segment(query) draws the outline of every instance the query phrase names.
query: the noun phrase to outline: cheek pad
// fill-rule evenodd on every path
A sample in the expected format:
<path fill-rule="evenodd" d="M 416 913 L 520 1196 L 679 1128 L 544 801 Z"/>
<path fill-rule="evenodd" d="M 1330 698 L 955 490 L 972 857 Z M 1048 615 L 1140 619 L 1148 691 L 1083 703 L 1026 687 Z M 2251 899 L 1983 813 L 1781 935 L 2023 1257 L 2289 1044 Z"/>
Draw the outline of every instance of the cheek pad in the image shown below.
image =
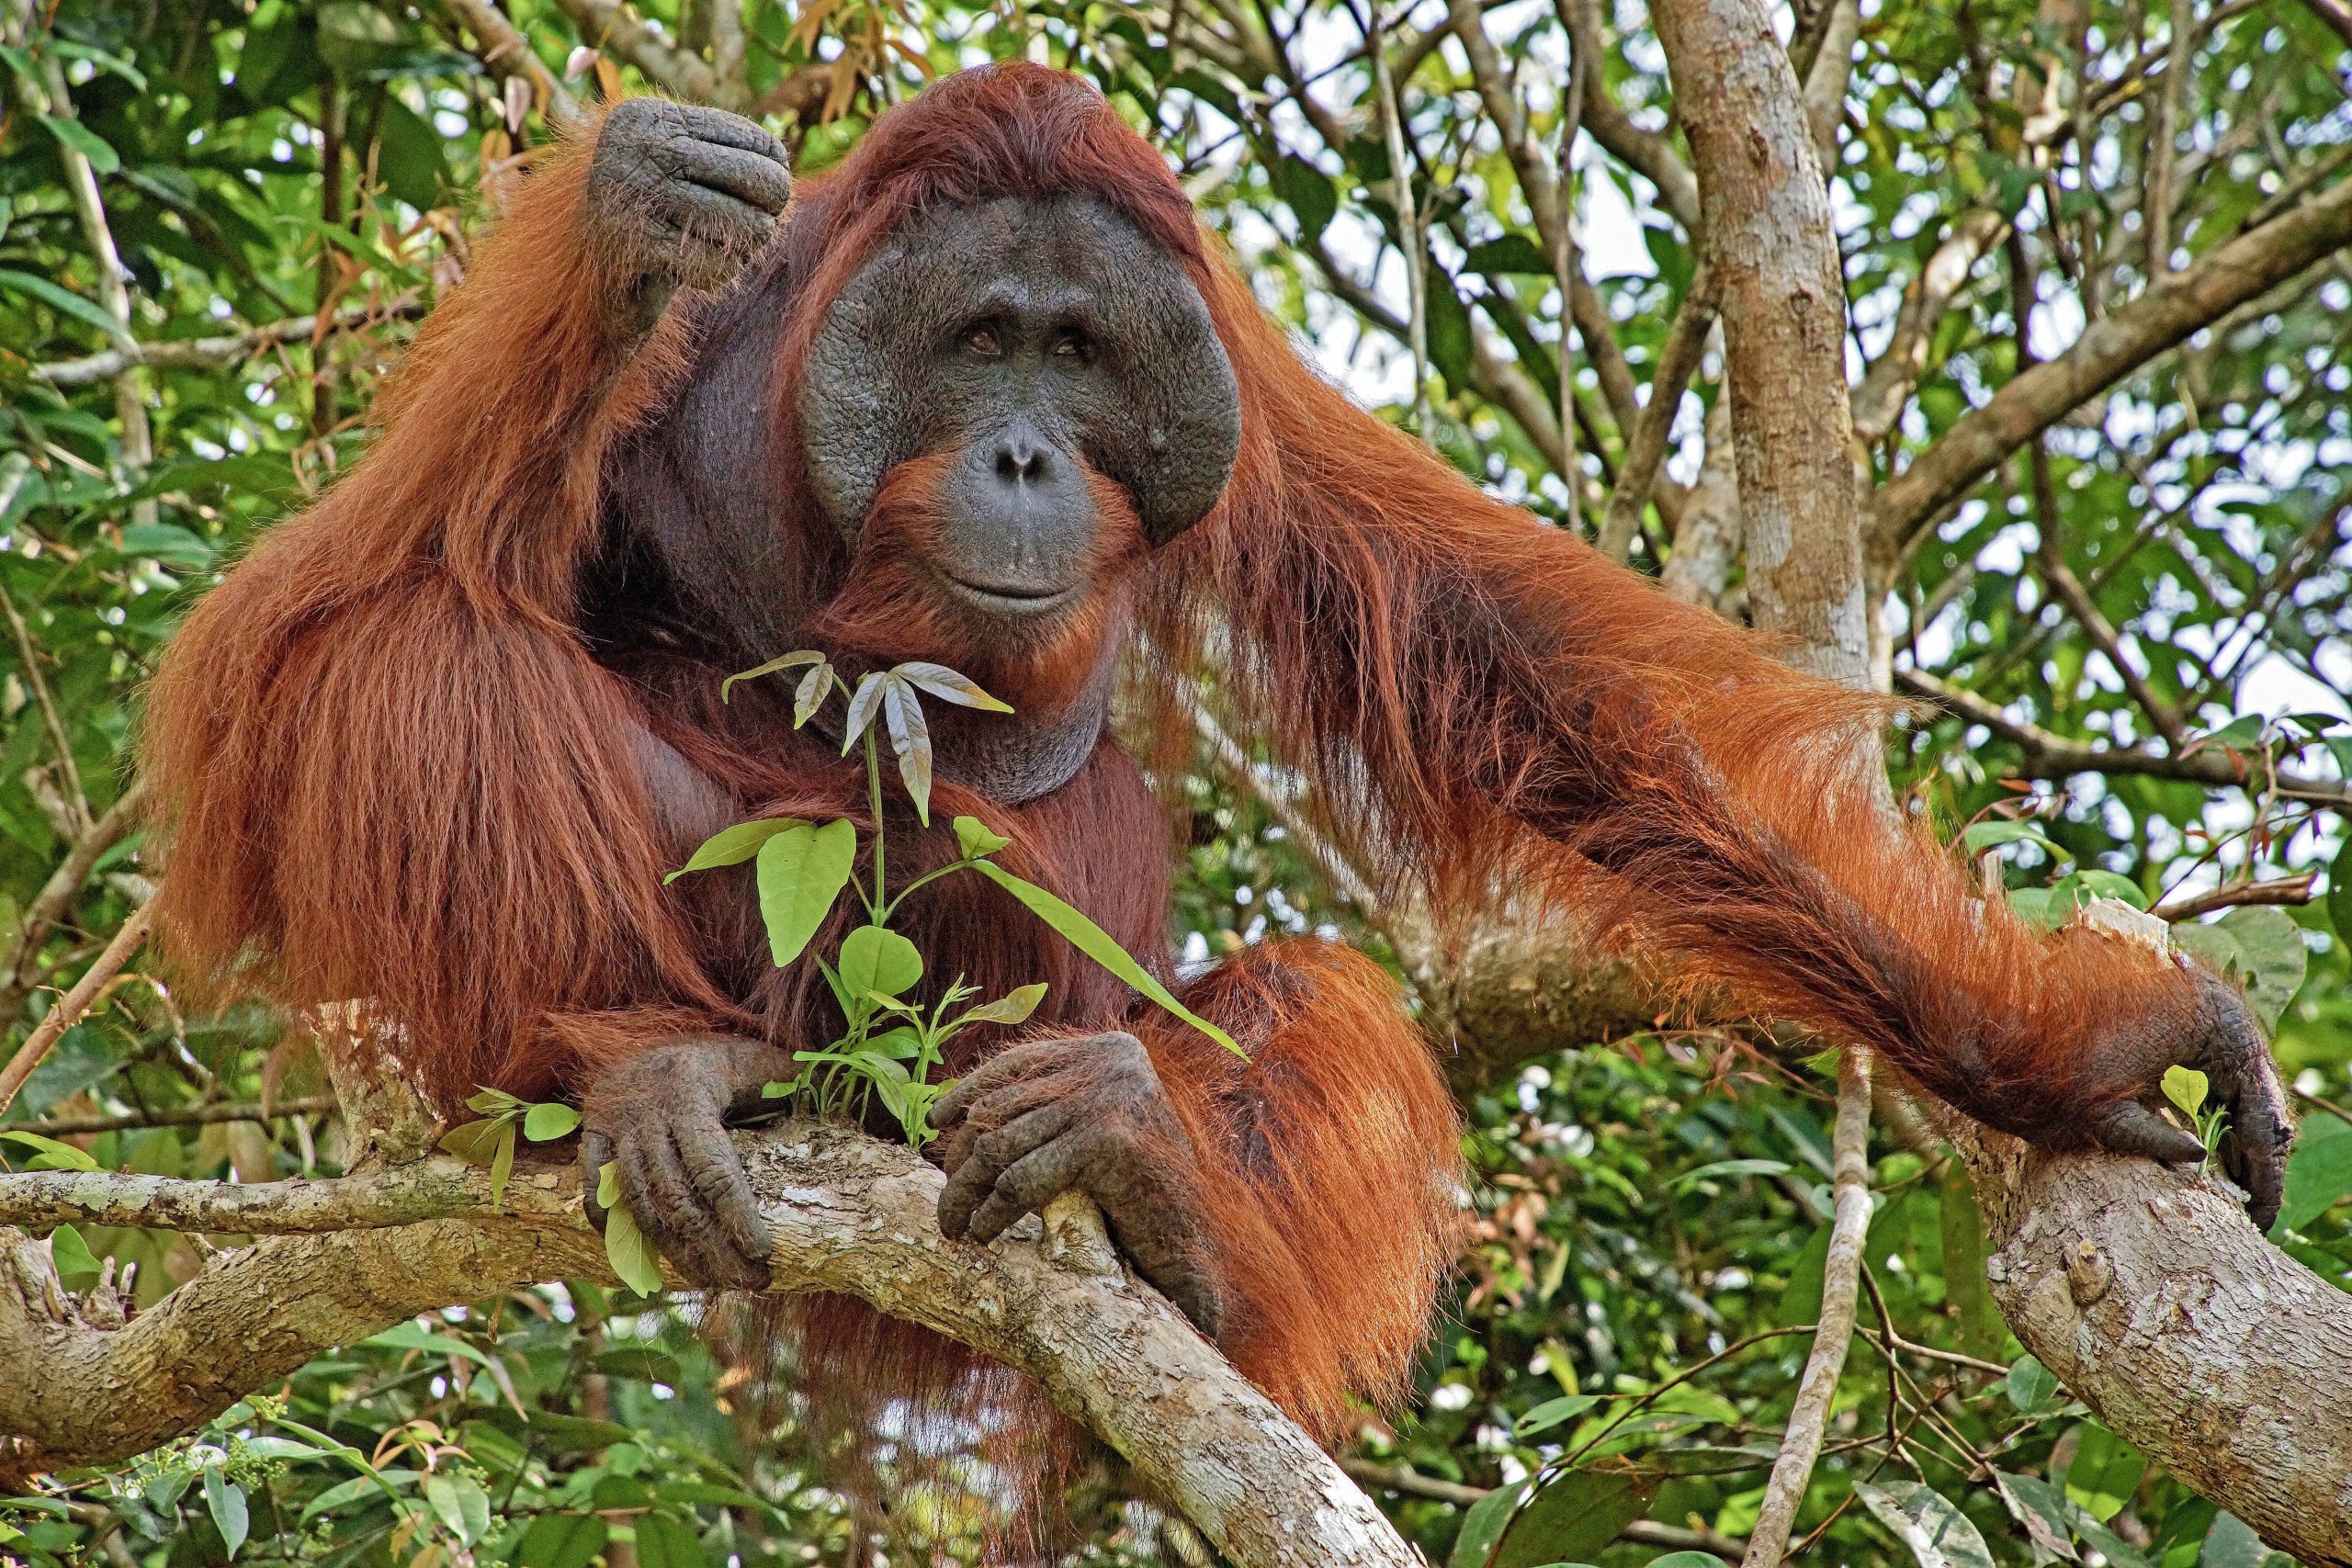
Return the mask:
<path fill-rule="evenodd" d="M 888 471 L 1001 412 L 988 388 L 958 375 L 939 348 L 1001 281 L 1020 284 L 1031 271 L 1057 270 L 1057 293 L 1077 282 L 1087 299 L 1084 314 L 1103 352 L 1093 375 L 1073 382 L 1042 415 L 1072 434 L 1090 462 L 1133 494 L 1148 540 L 1158 546 L 1196 523 L 1216 504 L 1227 483 L 1239 442 L 1239 398 L 1232 369 L 1198 292 L 1177 263 L 1102 209 L 1057 204 L 1042 220 L 1085 254 L 1079 265 L 1062 246 L 1004 247 L 978 242 L 952 213 L 926 224 L 878 254 L 855 274 L 830 307 L 801 377 L 797 412 L 811 487 L 825 515 L 852 538 Z"/>

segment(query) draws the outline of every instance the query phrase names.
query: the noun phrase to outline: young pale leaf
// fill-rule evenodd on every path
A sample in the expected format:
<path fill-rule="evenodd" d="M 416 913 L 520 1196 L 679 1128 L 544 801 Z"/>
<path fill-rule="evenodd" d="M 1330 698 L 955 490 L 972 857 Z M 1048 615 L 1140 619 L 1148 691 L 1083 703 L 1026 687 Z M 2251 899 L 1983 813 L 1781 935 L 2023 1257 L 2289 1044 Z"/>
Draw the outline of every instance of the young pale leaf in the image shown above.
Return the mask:
<path fill-rule="evenodd" d="M 902 1025 L 868 1039 L 863 1049 L 899 1060 L 911 1060 L 920 1055 L 922 1048 L 922 1036 L 916 1029 Z"/>
<path fill-rule="evenodd" d="M 2210 1090 L 2210 1079 L 2203 1072 L 2177 1064 L 2165 1071 L 2161 1080 L 2161 1087 L 2167 1100 L 2193 1121 L 2206 1102 Z"/>
<path fill-rule="evenodd" d="M 721 683 L 722 703 L 729 701 L 733 684 L 786 670 L 808 664 L 824 662 L 825 657 L 820 651 L 803 649 L 791 652 L 750 669 L 726 677 Z"/>
<path fill-rule="evenodd" d="M 23 1145 L 36 1151 L 34 1157 L 28 1163 L 30 1169 L 73 1170 L 95 1172 L 100 1168 L 94 1157 L 82 1149 L 39 1134 L 13 1129 L 0 1133 L 0 1137 Z"/>
<path fill-rule="evenodd" d="M 954 818 L 953 826 L 963 857 L 967 860 L 983 859 L 1008 846 L 1011 840 L 996 833 L 978 819 L 968 815 Z"/>
<path fill-rule="evenodd" d="M 1012 713 L 1012 706 L 990 694 L 959 672 L 936 663 L 918 660 L 903 662 L 895 667 L 891 673 L 944 700 L 962 705 L 986 711 Z"/>
<path fill-rule="evenodd" d="M 850 701 L 844 721 L 842 754 L 846 755 L 874 720 L 879 709 L 883 694 L 889 683 L 884 674 L 869 673 L 861 679 Z"/>
<path fill-rule="evenodd" d="M 1038 982 L 1019 987 L 998 999 L 969 1010 L 957 1021 L 957 1027 L 975 1022 L 989 1022 L 1006 1025 L 1016 1025 L 1024 1021 L 1032 1015 L 1047 992 L 1047 983 Z"/>
<path fill-rule="evenodd" d="M 921 953 L 903 936 L 882 926 L 867 925 L 854 930 L 843 939 L 838 955 L 838 971 L 844 985 L 857 994 L 878 993 L 888 998 L 902 995 L 919 981 L 924 969 Z"/>
<path fill-rule="evenodd" d="M 643 1296 L 659 1294 L 664 1287 L 653 1247 L 644 1237 L 626 1203 L 618 1201 L 616 1192 L 616 1201 L 606 1204 L 605 1236 L 606 1256 L 615 1272 L 628 1287 Z"/>
<path fill-rule="evenodd" d="M 507 1112 L 457 1125 L 444 1133 L 436 1144 L 440 1149 L 469 1163 L 489 1168 L 493 1162 L 501 1134 L 514 1121 L 513 1113 Z"/>
<path fill-rule="evenodd" d="M 617 1177 L 617 1161 L 607 1161 L 599 1167 L 595 1201 L 598 1206 L 609 1210 L 620 1201 Z"/>
<path fill-rule="evenodd" d="M 559 1102 L 545 1102 L 532 1105 L 526 1114 L 523 1123 L 524 1135 L 534 1142 L 549 1142 L 567 1136 L 580 1126 L 581 1115 L 573 1107 Z"/>
<path fill-rule="evenodd" d="M 492 1155 L 490 1166 L 490 1188 L 491 1206 L 495 1211 L 502 1204 L 503 1192 L 511 1177 L 517 1144 L 517 1123 L 512 1119 L 503 1121 Z"/>
<path fill-rule="evenodd" d="M 1007 891 L 1091 960 L 1157 1004 L 1247 1061 L 1249 1055 L 1225 1031 L 1185 1008 L 1170 991 L 1089 917 L 1047 891 L 984 860 L 970 863 Z"/>
<path fill-rule="evenodd" d="M 854 826 L 844 818 L 815 827 L 803 826 L 778 834 L 761 846 L 757 857 L 756 875 L 761 909 L 769 934 L 774 963 L 781 968 L 801 954 L 849 881 L 854 859 L 855 837 Z"/>
<path fill-rule="evenodd" d="M 898 759 L 902 784 L 917 808 L 920 820 L 927 827 L 929 823 L 928 808 L 933 778 L 933 750 L 925 719 L 912 688 L 894 676 L 886 682 L 884 693 L 885 714 L 891 743 Z"/>
<path fill-rule="evenodd" d="M 803 818 L 783 818 L 736 824 L 711 837 L 695 851 L 687 863 L 663 877 L 666 885 L 689 873 L 736 864 L 752 860 L 770 839 L 791 829 L 808 825 Z"/>
<path fill-rule="evenodd" d="M 834 676 L 830 663 L 821 660 L 810 668 L 799 682 L 795 694 L 794 725 L 796 729 L 804 727 L 820 707 L 825 697 L 831 691 Z"/>
<path fill-rule="evenodd" d="M 1551 1429 L 1580 1416 L 1600 1403 L 1600 1396 L 1589 1394 L 1575 1394 L 1545 1401 L 1530 1409 L 1513 1424 L 1513 1436 L 1523 1438 Z"/>
<path fill-rule="evenodd" d="M 467 1107 L 485 1115 L 493 1115 L 520 1110 L 524 1103 L 515 1097 L 503 1091 L 485 1088 L 480 1089 L 465 1101 Z"/>
<path fill-rule="evenodd" d="M 233 1559 L 248 1537 L 249 1517 L 246 1496 L 243 1489 L 228 1481 L 220 1463 L 214 1462 L 205 1466 L 203 1472 L 203 1489 L 208 1511 L 223 1541 L 228 1558 Z"/>

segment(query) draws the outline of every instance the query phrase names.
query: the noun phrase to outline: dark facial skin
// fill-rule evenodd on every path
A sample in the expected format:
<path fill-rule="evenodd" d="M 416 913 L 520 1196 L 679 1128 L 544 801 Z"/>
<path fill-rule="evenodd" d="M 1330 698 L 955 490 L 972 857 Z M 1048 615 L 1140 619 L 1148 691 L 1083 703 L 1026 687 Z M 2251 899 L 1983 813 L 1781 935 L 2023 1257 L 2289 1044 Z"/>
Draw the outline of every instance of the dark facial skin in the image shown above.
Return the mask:
<path fill-rule="evenodd" d="M 945 511 L 937 570 L 948 590 L 985 613 L 1012 621 L 1058 609 L 1079 586 L 1100 522 L 1079 469 L 1081 458 L 1127 491 L 1155 547 L 1200 521 L 1224 491 L 1239 443 L 1238 389 L 1203 300 L 1180 265 L 1101 202 L 1076 197 L 1040 205 L 1011 200 L 943 210 L 920 220 L 856 273 L 830 310 L 805 373 L 797 412 L 811 485 L 827 515 L 852 538 L 889 470 L 916 457 L 952 450 L 959 457 L 941 499 Z"/>
<path fill-rule="evenodd" d="M 910 458 L 953 450 L 929 571 L 942 592 L 1012 638 L 1050 621 L 1082 591 L 1102 526 L 1080 461 L 1124 488 L 1155 546 L 1201 520 L 1223 491 L 1238 446 L 1238 392 L 1204 304 L 1182 268 L 1106 207 L 1075 200 L 945 210 L 923 220 L 854 276 L 820 331 L 797 412 L 811 484 L 826 514 L 852 545 L 886 475 Z M 945 1233 L 984 1243 L 1067 1190 L 1094 1197 L 1135 1268 L 1213 1335 L 1222 1302 L 1191 1194 L 1191 1151 L 1148 1054 L 1132 1034 L 1018 1044 L 981 1066 L 935 1108 Z M 705 355 L 671 422 L 620 475 L 620 516 L 668 581 L 657 605 L 625 580 L 603 622 L 616 639 L 639 621 L 663 647 L 711 630 L 742 664 L 767 654 L 808 605 L 801 582 L 763 579 L 775 522 L 757 479 L 766 468 L 756 429 L 782 312 L 767 294 L 792 282 L 766 263 L 707 317 Z M 594 1071 L 582 1087 L 582 1173 L 592 1219 L 601 1168 L 610 1162 L 633 1216 L 673 1270 L 696 1285 L 752 1290 L 767 1282 L 770 1237 L 726 1128 L 774 1111 L 761 1088 L 797 1071 L 788 1049 L 740 1038 L 670 1040 Z M 624 339 L 645 332 L 680 285 L 716 291 L 736 282 L 773 231 L 789 189 L 773 138 L 733 115 L 632 99 L 608 118 L 594 160 L 589 220 L 628 288 L 613 319 Z M 1074 711 L 1040 725 L 992 720 L 993 750 L 940 757 L 942 773 L 1012 801 L 1057 788 L 1101 742 L 1108 655 Z M 649 732 L 639 739 L 645 778 L 678 853 L 741 814 L 723 792 Z"/>

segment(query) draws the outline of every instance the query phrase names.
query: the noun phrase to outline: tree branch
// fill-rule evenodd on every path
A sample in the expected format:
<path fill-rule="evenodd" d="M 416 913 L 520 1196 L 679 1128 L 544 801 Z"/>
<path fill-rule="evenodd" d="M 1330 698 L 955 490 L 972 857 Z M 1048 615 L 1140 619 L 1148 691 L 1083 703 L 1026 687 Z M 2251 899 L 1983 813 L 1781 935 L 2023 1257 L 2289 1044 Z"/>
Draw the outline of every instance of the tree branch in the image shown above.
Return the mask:
<path fill-rule="evenodd" d="M 618 0 L 555 0 L 559 7 L 572 20 L 585 44 L 608 51 L 636 68 L 665 94 L 692 101 L 740 111 L 749 107 L 741 84 L 722 79 L 711 66 L 636 17 Z"/>
<path fill-rule="evenodd" d="M 1419 1561 L 1339 1466 L 1240 1377 L 1163 1299 L 1124 1276 L 1070 1272 L 1023 1241 L 983 1247 L 944 1241 L 933 1219 L 942 1176 L 910 1151 L 842 1128 L 796 1122 L 737 1139 L 773 1228 L 775 1290 L 841 1292 L 956 1339 L 1035 1379 L 1058 1406 L 1125 1455 L 1145 1485 L 1170 1500 L 1238 1568 L 1328 1563 L 1415 1568 Z M 111 1333 L 85 1322 L 64 1303 L 40 1247 L 10 1235 L 0 1246 L 0 1431 L 17 1435 L 18 1460 L 51 1467 L 119 1460 L 182 1434 L 326 1348 L 361 1339 L 419 1312 L 565 1277 L 612 1280 L 599 1240 L 582 1220 L 571 1171 L 519 1171 L 492 1213 L 483 1172 L 434 1158 L 375 1177 L 297 1185 L 368 1197 L 379 1215 L 399 1203 L 463 1200 L 465 1208 L 421 1223 L 271 1238 L 221 1254 L 155 1307 Z M 7 1213 L 21 1213 L 57 1184 L 48 1174 L 0 1179 Z M 249 1229 L 265 1219 L 248 1211 L 237 1219 Z"/>
<path fill-rule="evenodd" d="M 1971 723 L 1979 724 L 2019 747 L 2025 752 L 2015 776 L 2056 779 L 2089 773 L 2177 779 L 2219 787 L 2243 787 L 2254 781 L 2231 753 L 2216 747 L 2182 753 L 2165 753 L 2073 740 L 2035 725 L 2010 717 L 1998 704 L 1918 670 L 1896 671 L 1894 682 L 1897 689 L 1930 701 Z M 2352 790 L 2342 784 L 2282 772 L 2275 775 L 2277 794 L 2341 808 L 2352 802 Z"/>
<path fill-rule="evenodd" d="M 1792 1526 L 1805 1495 L 1822 1444 L 1854 1329 L 1862 1248 L 1871 1214 L 1867 1149 L 1871 1098 L 1871 1059 L 1866 1049 L 1850 1043 L 1840 1053 L 1838 1094 L 1833 1136 L 1833 1221 L 1824 1264 L 1823 1293 L 1815 1338 L 1743 1562 L 1743 1568 L 1773 1568 L 1782 1561 Z"/>
<path fill-rule="evenodd" d="M 117 976 L 146 936 L 153 919 L 154 905 L 151 901 L 135 910 L 72 988 L 60 998 L 0 1072 L 0 1111 L 5 1111 L 28 1077 L 71 1025 L 80 1019 L 104 987 Z"/>
<path fill-rule="evenodd" d="M 1943 507 L 1958 500 L 2028 440 L 2147 361 L 2352 241 L 2352 180 L 2346 180 L 2291 211 L 2211 250 L 2190 265 L 2151 283 L 2139 298 L 2090 324 L 2066 351 L 2015 377 L 1982 406 L 1963 417 L 1874 495 L 1870 523 L 1882 546 L 1899 549 Z"/>
<path fill-rule="evenodd" d="M 508 19 L 491 0 L 442 0 L 442 9 L 481 42 L 477 58 L 502 78 L 519 77 L 528 83 L 544 115 L 559 123 L 571 119 L 579 113 L 576 101 L 542 62 Z"/>
<path fill-rule="evenodd" d="M 1629 434 L 1615 487 L 1595 542 L 1602 551 L 1620 562 L 1626 558 L 1643 513 L 1646 508 L 1683 396 L 1701 361 L 1715 318 L 1715 288 L 1711 269 L 1702 261 L 1671 322 L 1652 378 L 1650 395 L 1639 423 Z"/>
<path fill-rule="evenodd" d="M 1747 541 L 1749 606 L 1758 626 L 1794 639 L 1792 661 L 1818 674 L 1867 685 L 1871 671 L 1871 621 L 1856 516 L 1857 488 L 1844 370 L 1847 300 L 1827 195 L 1800 86 L 1762 0 L 1657 0 L 1651 12 L 1672 76 L 1678 111 L 1698 165 L 1705 256 L 1721 292 L 1739 492 Z"/>
<path fill-rule="evenodd" d="M 237 334 L 140 344 L 135 350 L 119 347 L 79 358 L 32 367 L 30 376 L 58 388 L 80 387 L 110 378 L 132 367 L 170 368 L 215 367 L 238 363 L 273 346 L 311 340 L 319 332 L 318 316 L 303 315 L 263 325 Z M 330 330 L 352 330 L 423 314 L 423 303 L 411 298 L 388 305 L 354 305 L 333 313 L 329 320 Z"/>

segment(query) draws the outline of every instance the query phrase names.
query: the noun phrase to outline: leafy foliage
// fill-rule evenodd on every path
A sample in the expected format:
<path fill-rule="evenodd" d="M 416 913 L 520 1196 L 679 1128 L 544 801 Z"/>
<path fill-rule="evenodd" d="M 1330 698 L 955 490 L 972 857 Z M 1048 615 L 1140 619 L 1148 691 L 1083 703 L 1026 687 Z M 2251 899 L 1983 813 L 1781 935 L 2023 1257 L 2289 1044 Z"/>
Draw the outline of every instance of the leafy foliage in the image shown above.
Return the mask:
<path fill-rule="evenodd" d="M 0 931 L 25 938 L 0 1008 L 11 1051 L 149 889 L 136 834 L 105 849 L 55 921 L 25 928 L 42 888 L 126 780 L 136 692 L 184 607 L 264 525 L 306 502 L 366 446 L 363 410 L 417 315 L 466 272 L 467 241 L 548 135 L 547 105 L 435 6 L 389 0 L 68 0 L 7 12 L 0 91 L 0 592 L 25 628 L 0 640 Z M 2343 268 L 2322 265 L 2160 356 L 1973 488 L 1899 562 L 1889 639 L 1899 669 L 1994 704 L 2007 728 L 1935 708 L 1900 736 L 1897 775 L 2014 897 L 2054 918 L 2089 894 L 2153 907 L 2221 885 L 2318 874 L 2316 903 L 2233 908 L 2175 927 L 2177 939 L 2247 980 L 2304 1100 L 2278 1243 L 2328 1280 L 2351 1282 L 2352 1007 L 2352 859 L 2337 816 L 2280 781 L 2344 779 L 2351 389 Z M 1689 1554 L 1577 1532 L 1603 1492 L 1658 1526 L 1747 1532 L 1821 1291 L 1827 1138 L 1822 1081 L 1713 1032 L 1553 1053 L 1470 1101 L 1474 1231 L 1409 1410 L 1363 1423 L 1362 1453 L 1492 1497 L 1381 1494 L 1431 1561 L 1690 1564 Z M 558 1564 L 919 1561 L 969 1551 L 969 1511 L 933 1493 L 863 1522 L 812 1485 L 796 1409 L 718 1367 L 682 1304 L 576 1282 L 448 1311 L 324 1357 L 180 1444 L 0 1504 L 0 1554 L 48 1565 L 122 1551 L 137 1561 Z M 1878 0 L 1863 17 L 1834 163 L 1857 357 L 1879 362 L 1930 258 L 1984 218 L 2003 225 L 1917 343 L 1918 384 L 1865 452 L 1873 479 L 1896 473 L 1994 392 L 2145 286 L 2154 129 L 2177 92 L 2167 231 L 2185 263 L 2346 170 L 2339 42 L 2310 6 L 2189 6 L 2197 33 L 2173 87 L 2165 7 L 2086 0 L 2054 30 L 2039 3 Z M 1354 9 L 1316 0 L 1264 7 L 755 0 L 743 6 L 745 98 L 777 106 L 805 168 L 825 165 L 926 73 L 1021 52 L 1086 73 L 1165 147 L 1261 295 L 1329 370 L 1408 423 L 1413 398 L 1396 188 Z M 2251 1568 L 2269 1555 L 2252 1533 L 2109 1435 L 1992 1315 L 1973 1202 L 1957 1172 L 1880 1144 L 1863 1324 L 1800 1524 L 1818 1562 L 2022 1564 L 2095 1551 L 2124 1568 Z M 1430 436 L 1472 477 L 1564 524 L 1594 519 L 1696 260 L 1671 198 L 1589 115 L 1572 179 L 1600 319 L 1567 358 L 1577 464 L 1566 474 L 1558 435 L 1563 303 L 1530 199 L 1441 5 L 1385 10 L 1428 251 Z M 141 971 L 68 1031 L 6 1112 L 8 1166 L 261 1179 L 334 1172 L 346 1152 L 307 1040 L 254 1009 L 198 1013 Z M 1174 939 L 1193 964 L 1283 932 L 1391 945 L 1293 829 L 1291 780 L 1205 755 L 1194 778 Z M 1669 157 L 1679 151 L 1662 53 L 1634 7 L 1594 6 L 1599 85 Z M 1566 43 L 1555 6 L 1479 7 L 1539 148 L 1556 149 Z M 573 94 L 662 87 L 552 0 L 505 6 L 538 65 Z M 905 956 L 861 951 L 857 991 L 879 1084 L 1010 998 L 911 1017 L 887 1005 Z M 142 1304 L 203 1265 L 187 1238 L 89 1225 L 49 1238 L 69 1289 L 134 1264 Z M 776 860 L 775 909 L 794 912 L 834 874 L 814 823 L 731 829 L 686 869 Z M 1711 370 L 1678 411 L 1663 501 L 1641 516 L 1631 562 L 1659 570 L 1702 479 Z M 2226 758 L 2246 789 L 2123 769 L 2051 778 L 2022 723 L 2065 742 Z M 1096 1560 L 1193 1561 L 1182 1528 L 1101 1486 L 1078 1497 Z M 910 796 L 928 803 L 913 694 L 956 700 L 910 669 L 868 699 Z M 492 1101 L 469 1138 L 484 1163 L 529 1168 L 560 1115 Z M 68 170 L 86 160 L 130 301 L 115 315 Z M 649 0 L 635 9 L 699 60 L 716 54 L 702 6 Z M 160 350 L 121 381 L 75 366 L 130 341 Z M 1003 841 L 970 818 L 955 824 L 967 863 L 987 864 Z M 794 665 L 804 720 L 834 689 L 820 664 Z M 2088 629 L 2052 586 L 2077 581 L 2107 630 Z M 2122 675 L 2127 668 L 2181 726 L 2177 748 Z M 266 336 L 233 355 L 202 345 L 249 330 Z M 1736 562 L 1709 596 L 1738 613 Z M 249 1120 L 170 1120 L 242 1102 Z"/>

